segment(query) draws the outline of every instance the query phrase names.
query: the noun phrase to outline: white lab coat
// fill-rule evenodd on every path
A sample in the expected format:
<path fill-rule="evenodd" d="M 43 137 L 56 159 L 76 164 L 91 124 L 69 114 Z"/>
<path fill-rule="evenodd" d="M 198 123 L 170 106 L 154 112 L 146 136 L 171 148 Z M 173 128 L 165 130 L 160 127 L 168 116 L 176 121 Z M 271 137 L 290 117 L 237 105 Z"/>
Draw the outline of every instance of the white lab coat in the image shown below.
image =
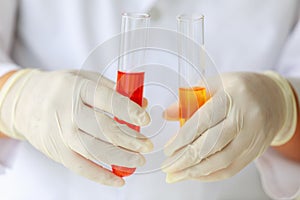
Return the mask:
<path fill-rule="evenodd" d="M 299 12 L 299 0 L 249 0 L 237 1 L 231 0 L 225 1 L 197 0 L 146 0 L 142 1 L 132 0 L 123 1 L 119 0 L 57 0 L 45 1 L 23 0 L 0 0 L 0 73 L 3 74 L 12 69 L 22 67 L 40 68 L 46 70 L 53 70 L 71 68 L 79 68 L 92 49 L 120 31 L 120 14 L 125 11 L 151 12 L 152 16 L 152 25 L 172 29 L 176 28 L 175 16 L 182 12 L 199 12 L 205 14 L 205 39 L 206 47 L 215 61 L 220 71 L 232 71 L 236 70 L 259 71 L 270 69 L 275 70 L 284 75 L 300 76 L 300 37 Z M 183 199 L 195 200 L 202 199 L 249 199 L 266 200 L 272 198 L 266 192 L 274 198 L 285 196 L 289 198 L 296 194 L 300 178 L 300 166 L 287 161 L 271 152 L 260 159 L 259 167 L 261 175 L 252 163 L 231 179 L 214 183 L 206 183 L 194 181 L 188 181 L 170 185 L 165 183 L 163 173 L 159 171 L 142 175 L 135 175 L 127 178 L 127 184 L 121 189 L 112 188 L 92 182 L 76 175 L 49 159 L 25 142 L 20 143 L 15 153 L 13 162 L 7 157 L 12 157 L 10 153 L 12 145 L 15 150 L 17 145 L 7 141 L 0 141 L 0 162 L 3 166 L 10 165 L 11 169 L 6 169 L 6 173 L 0 177 L 0 200 L 29 200 L 33 199 L 54 200 L 64 200 L 103 199 L 107 200 L 166 199 L 178 200 Z M 277 159 L 286 164 L 284 169 L 271 170 L 271 164 L 276 165 Z M 292 183 L 279 177 L 286 177 L 285 170 L 293 167 L 293 174 L 289 174 L 289 180 L 293 179 Z M 276 179 L 269 179 L 275 175 Z M 265 192 L 262 186 L 263 181 Z"/>

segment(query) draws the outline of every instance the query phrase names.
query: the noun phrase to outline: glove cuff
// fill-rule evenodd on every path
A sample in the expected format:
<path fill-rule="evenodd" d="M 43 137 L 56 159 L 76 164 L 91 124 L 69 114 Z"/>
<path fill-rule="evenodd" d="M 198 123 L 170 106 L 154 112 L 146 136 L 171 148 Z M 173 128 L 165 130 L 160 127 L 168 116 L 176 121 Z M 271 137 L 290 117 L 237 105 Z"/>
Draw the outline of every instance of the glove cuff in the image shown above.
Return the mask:
<path fill-rule="evenodd" d="M 285 121 L 282 127 L 276 135 L 271 144 L 273 146 L 279 146 L 284 144 L 290 140 L 293 136 L 295 132 L 297 123 L 297 108 L 296 99 L 294 95 L 294 93 L 288 81 L 277 73 L 276 73 L 272 71 L 266 71 L 265 74 L 266 75 L 274 81 L 279 87 L 280 88 L 284 98 L 285 102 L 285 111 L 286 118 L 285 116 Z"/>
<path fill-rule="evenodd" d="M 7 95 L 12 88 L 18 80 L 25 76 L 24 75 L 37 70 L 29 69 L 25 69 L 23 70 L 19 70 L 9 77 L 2 87 L 0 91 L 0 131 L 10 137 L 24 140 L 25 138 L 14 130 L 14 109 L 18 99 L 17 95 L 11 103 L 13 108 L 10 114 L 6 113 L 8 112 L 3 112 L 3 104 Z M 23 83 L 18 85 L 22 86 L 17 90 L 22 90 L 23 87 L 29 76 L 22 81 Z M 8 117 L 11 119 L 5 120 L 3 119 Z M 9 124 L 8 124 L 3 121 L 9 122 Z"/>

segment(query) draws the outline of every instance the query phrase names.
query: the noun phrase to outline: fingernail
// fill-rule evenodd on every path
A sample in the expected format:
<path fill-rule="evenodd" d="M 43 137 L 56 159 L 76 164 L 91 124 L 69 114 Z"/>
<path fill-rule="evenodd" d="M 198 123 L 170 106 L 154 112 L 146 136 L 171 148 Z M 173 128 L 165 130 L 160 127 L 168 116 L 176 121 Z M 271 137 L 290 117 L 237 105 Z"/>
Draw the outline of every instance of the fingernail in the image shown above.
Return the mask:
<path fill-rule="evenodd" d="M 161 166 L 161 170 L 166 173 L 168 173 L 168 166 L 170 165 L 166 164 L 164 164 Z"/>
<path fill-rule="evenodd" d="M 166 178 L 166 182 L 169 183 L 173 183 L 181 181 L 185 179 L 185 175 L 179 174 L 174 174 L 170 173 L 168 174 L 167 174 Z"/>
<path fill-rule="evenodd" d="M 133 121 L 137 124 L 141 126 L 144 126 L 150 123 L 150 117 L 148 113 L 143 109 L 142 109 L 138 111 L 135 116 L 136 116 L 134 120 Z"/>
<path fill-rule="evenodd" d="M 114 177 L 113 180 L 114 178 L 113 183 L 113 185 L 116 187 L 121 187 L 125 185 L 125 181 L 124 180 L 120 178 Z"/>
<path fill-rule="evenodd" d="M 143 98 L 142 103 L 142 107 L 145 108 L 148 106 L 148 100 L 145 98 Z"/>
<path fill-rule="evenodd" d="M 176 120 L 176 118 L 173 118 L 168 115 L 168 109 L 167 109 L 162 113 L 162 117 L 166 120 Z"/>
<path fill-rule="evenodd" d="M 171 156 L 175 151 L 173 145 L 174 147 L 174 142 L 177 136 L 177 134 L 176 134 L 172 136 L 169 140 L 164 146 L 164 154 L 167 156 Z"/>
<path fill-rule="evenodd" d="M 141 155 L 139 154 L 137 154 L 135 155 L 130 158 L 129 159 L 129 163 L 130 163 L 134 164 L 132 166 L 128 166 L 126 167 L 134 168 L 138 166 L 143 166 L 146 162 L 145 158 Z"/>
<path fill-rule="evenodd" d="M 166 111 L 163 111 L 162 116 L 164 119 L 167 119 L 167 116 Z"/>
<path fill-rule="evenodd" d="M 166 182 L 169 183 L 174 183 L 175 182 L 175 178 L 172 176 L 173 175 L 167 174 L 166 178 Z"/>
<path fill-rule="evenodd" d="M 146 161 L 144 157 L 142 155 L 139 163 L 139 166 L 141 166 L 145 165 Z"/>
<path fill-rule="evenodd" d="M 151 119 L 150 118 L 149 114 L 144 110 L 144 112 L 140 115 L 143 115 L 139 118 L 141 119 L 140 124 L 143 126 L 149 124 Z"/>
<path fill-rule="evenodd" d="M 172 151 L 168 148 L 165 147 L 164 150 L 164 154 L 167 156 L 171 156 L 172 155 Z"/>
<path fill-rule="evenodd" d="M 142 153 L 148 153 L 152 151 L 154 147 L 153 143 L 149 140 L 146 140 L 144 144 L 140 147 L 139 151 Z"/>

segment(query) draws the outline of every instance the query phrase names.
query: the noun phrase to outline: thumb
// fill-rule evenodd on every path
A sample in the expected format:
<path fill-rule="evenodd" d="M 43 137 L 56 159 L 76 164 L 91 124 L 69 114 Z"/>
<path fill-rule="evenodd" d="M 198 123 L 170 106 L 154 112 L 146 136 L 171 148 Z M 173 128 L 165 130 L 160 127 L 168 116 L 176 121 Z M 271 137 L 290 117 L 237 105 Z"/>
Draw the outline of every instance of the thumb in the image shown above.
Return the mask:
<path fill-rule="evenodd" d="M 148 100 L 145 98 L 143 98 L 142 103 L 142 108 L 146 109 L 148 105 Z"/>
<path fill-rule="evenodd" d="M 163 116 L 166 120 L 173 121 L 178 121 L 179 119 L 179 106 L 178 102 L 176 102 L 172 104 L 164 111 Z"/>

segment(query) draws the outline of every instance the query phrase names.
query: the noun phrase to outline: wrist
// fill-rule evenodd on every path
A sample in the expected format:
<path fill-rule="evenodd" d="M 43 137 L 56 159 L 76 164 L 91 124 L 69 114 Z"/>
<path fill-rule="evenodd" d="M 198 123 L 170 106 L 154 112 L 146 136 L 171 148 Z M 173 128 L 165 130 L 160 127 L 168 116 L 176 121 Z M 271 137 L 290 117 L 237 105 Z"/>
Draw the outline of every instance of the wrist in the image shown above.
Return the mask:
<path fill-rule="evenodd" d="M 0 139 L 2 138 L 6 138 L 8 137 L 4 134 L 0 133 Z"/>
<path fill-rule="evenodd" d="M 0 77 L 0 91 L 1 89 L 7 80 L 15 73 L 16 73 L 16 70 L 12 71 L 11 71 L 7 73 Z"/>
<path fill-rule="evenodd" d="M 278 92 L 282 94 L 284 104 L 282 105 L 283 107 L 284 112 L 282 113 L 285 117 L 283 118 L 285 119 L 281 128 L 277 133 L 271 144 L 273 146 L 279 146 L 284 144 L 288 142 L 293 136 L 295 132 L 297 123 L 297 110 L 296 99 L 294 93 L 290 84 L 286 79 L 282 77 L 277 73 L 270 71 L 265 72 L 266 77 L 267 76 L 275 82 L 278 87 Z"/>
<path fill-rule="evenodd" d="M 297 127 L 295 133 L 291 139 L 286 143 L 280 146 L 274 147 L 273 148 L 278 152 L 287 158 L 288 158 L 295 161 L 300 162 L 300 113 L 299 96 L 300 92 L 299 91 L 299 87 L 295 87 L 300 85 L 298 79 L 297 81 L 291 78 L 289 79 L 288 79 L 290 83 L 293 87 L 292 87 L 295 97 L 297 105 L 297 122 L 298 120 Z"/>
<path fill-rule="evenodd" d="M 0 91 L 2 87 L 5 83 L 16 71 L 16 70 L 12 71 L 11 71 L 7 73 L 0 77 Z M 0 132 L 0 138 L 5 138 L 8 137 L 4 134 Z"/>
<path fill-rule="evenodd" d="M 15 117 L 17 112 L 16 109 L 17 102 L 19 97 L 18 96 L 24 86 L 28 80 L 29 79 L 27 75 L 27 73 L 29 73 L 33 71 L 32 69 L 22 69 L 24 70 L 20 70 L 9 73 L 3 76 L 2 81 L 2 86 L 0 90 L 0 132 L 12 138 L 23 140 L 25 139 L 23 135 L 16 131 L 15 122 Z M 14 91 L 16 92 L 11 92 Z"/>

